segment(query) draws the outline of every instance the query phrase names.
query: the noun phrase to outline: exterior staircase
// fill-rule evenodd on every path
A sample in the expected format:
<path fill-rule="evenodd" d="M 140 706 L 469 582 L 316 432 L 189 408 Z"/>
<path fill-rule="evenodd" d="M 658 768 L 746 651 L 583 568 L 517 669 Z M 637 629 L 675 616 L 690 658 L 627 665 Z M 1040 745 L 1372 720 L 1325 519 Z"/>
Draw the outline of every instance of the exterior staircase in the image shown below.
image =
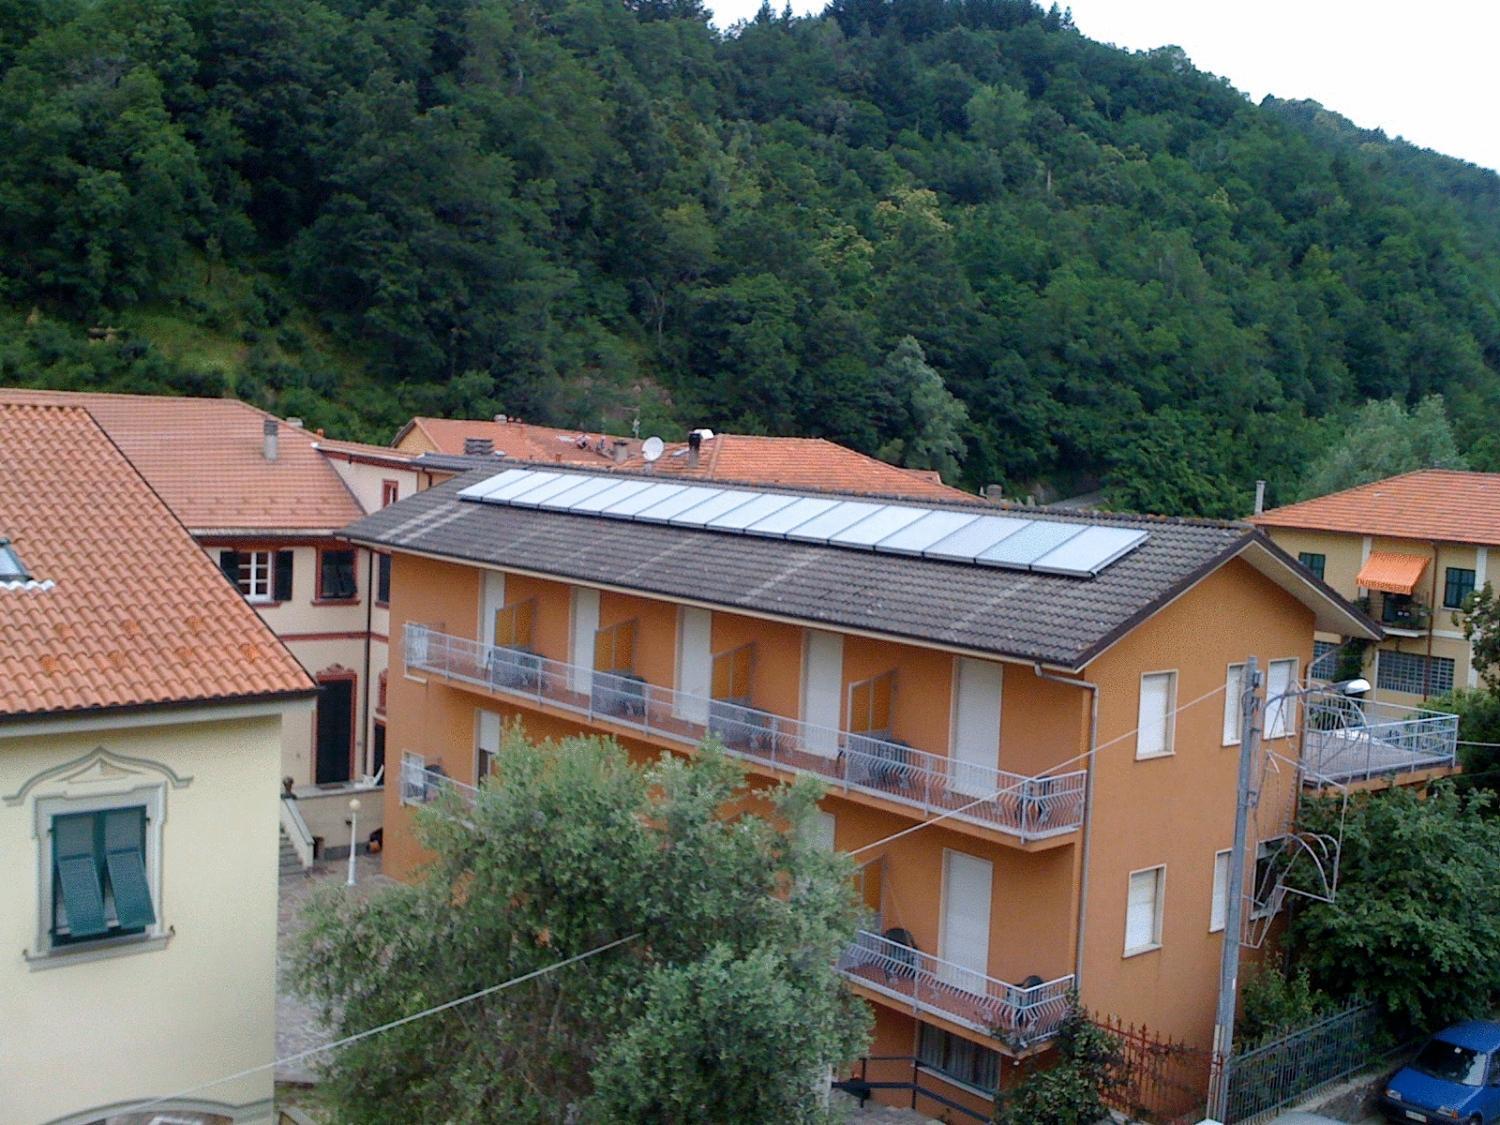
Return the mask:
<path fill-rule="evenodd" d="M 283 828 L 279 835 L 279 872 L 280 876 L 295 874 L 306 875 L 308 871 L 304 868 L 296 849 Z"/>

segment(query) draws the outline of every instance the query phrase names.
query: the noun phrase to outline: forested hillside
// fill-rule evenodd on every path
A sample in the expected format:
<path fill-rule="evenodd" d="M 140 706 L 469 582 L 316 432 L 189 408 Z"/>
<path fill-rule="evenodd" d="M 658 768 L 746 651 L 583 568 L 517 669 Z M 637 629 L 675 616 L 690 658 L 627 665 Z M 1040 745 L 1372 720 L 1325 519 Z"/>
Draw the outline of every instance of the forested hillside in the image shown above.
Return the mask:
<path fill-rule="evenodd" d="M 1021 0 L 836 0 L 821 18 L 761 17 L 724 36 L 687 0 L 0 0 L 0 379 L 8 383 L 235 393 L 341 434 L 383 440 L 411 412 L 512 413 L 537 421 L 677 433 L 686 426 L 824 436 L 974 485 L 1106 487 L 1119 505 L 1216 514 L 1244 512 L 1256 476 L 1283 499 L 1364 400 L 1443 394 L 1462 450 L 1475 468 L 1500 468 L 1485 420 L 1500 408 L 1500 183 L 1493 174 L 1364 132 L 1313 104 L 1249 101 L 1171 49 L 1132 55 L 1088 41 L 1065 16 Z"/>

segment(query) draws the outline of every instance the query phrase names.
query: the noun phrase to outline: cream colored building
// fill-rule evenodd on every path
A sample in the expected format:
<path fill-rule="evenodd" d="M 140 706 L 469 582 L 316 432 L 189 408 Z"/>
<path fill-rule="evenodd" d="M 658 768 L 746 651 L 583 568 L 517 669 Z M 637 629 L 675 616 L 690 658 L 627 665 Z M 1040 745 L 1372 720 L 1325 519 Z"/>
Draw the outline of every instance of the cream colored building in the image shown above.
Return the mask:
<path fill-rule="evenodd" d="M 1492 547 L 1500 546 L 1500 475 L 1425 469 L 1262 513 L 1252 519 L 1278 544 L 1345 597 L 1360 601 L 1385 632 L 1385 639 L 1364 654 L 1364 669 L 1379 701 L 1412 705 L 1456 687 L 1477 687 L 1478 679 L 1462 629 L 1461 611 L 1465 598 L 1491 581 L 1487 568 Z M 1329 679 L 1340 658 L 1332 654 L 1344 638 L 1319 632 L 1316 674 Z"/>
<path fill-rule="evenodd" d="M 0 887 L 0 1118 L 7 1125 L 73 1125 L 125 1121 L 147 1106 L 175 1124 L 270 1121 L 275 1034 L 277 818 L 270 796 L 279 786 L 283 725 L 308 722 L 315 686 L 282 644 L 223 580 L 189 535 L 85 411 L 73 407 L 0 405 L 0 438 L 7 469 L 0 477 L 0 853 L 8 876 Z"/>

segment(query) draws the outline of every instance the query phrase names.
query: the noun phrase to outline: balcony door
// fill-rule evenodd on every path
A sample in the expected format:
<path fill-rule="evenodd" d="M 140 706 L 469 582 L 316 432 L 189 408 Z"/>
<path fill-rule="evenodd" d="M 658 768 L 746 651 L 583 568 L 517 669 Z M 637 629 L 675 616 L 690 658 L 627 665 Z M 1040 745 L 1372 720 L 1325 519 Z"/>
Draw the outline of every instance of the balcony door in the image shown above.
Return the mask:
<path fill-rule="evenodd" d="M 678 718 L 705 726 L 709 718 L 709 700 L 713 667 L 711 648 L 712 615 L 708 610 L 684 606 L 679 609 L 676 688 L 678 693 L 674 700 L 674 712 Z"/>
<path fill-rule="evenodd" d="M 595 645 L 600 615 L 600 599 L 599 590 L 579 587 L 572 589 L 570 662 L 573 666 L 569 685 L 572 691 L 586 695 L 592 692 Z"/>
<path fill-rule="evenodd" d="M 993 868 L 991 862 L 959 852 L 945 849 L 944 855 L 939 957 L 946 963 L 939 967 L 939 976 L 947 983 L 970 992 L 985 993 L 984 980 L 988 973 Z"/>
<path fill-rule="evenodd" d="M 996 663 L 960 657 L 956 659 L 951 754 L 953 761 L 949 786 L 958 792 L 977 797 L 995 792 L 1001 729 L 1002 666 Z"/>
<path fill-rule="evenodd" d="M 843 681 L 842 635 L 807 629 L 804 650 L 802 720 L 809 725 L 804 738 L 805 749 L 828 758 L 837 756 Z"/>
<path fill-rule="evenodd" d="M 353 675 L 319 677 L 315 724 L 315 783 L 330 784 L 350 781 L 352 775 L 354 696 L 355 680 Z"/>
<path fill-rule="evenodd" d="M 496 644 L 496 630 L 497 616 L 505 604 L 505 573 L 496 571 L 485 571 L 482 577 L 483 582 L 479 640 L 486 645 Z"/>

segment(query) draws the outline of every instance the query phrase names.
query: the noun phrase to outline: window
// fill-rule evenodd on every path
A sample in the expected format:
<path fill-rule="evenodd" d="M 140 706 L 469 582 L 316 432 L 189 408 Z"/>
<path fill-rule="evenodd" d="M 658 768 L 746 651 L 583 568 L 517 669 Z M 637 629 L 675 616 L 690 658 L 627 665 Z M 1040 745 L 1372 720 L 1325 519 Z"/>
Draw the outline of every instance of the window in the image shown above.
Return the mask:
<path fill-rule="evenodd" d="M 1161 942 L 1161 926 L 1165 871 L 1164 865 L 1131 873 L 1129 880 L 1125 932 L 1125 956 L 1157 949 Z"/>
<path fill-rule="evenodd" d="M 381 777 L 385 766 L 386 750 L 386 724 L 378 721 L 374 725 L 373 730 L 372 751 L 370 767 L 372 777 Z"/>
<path fill-rule="evenodd" d="M 382 493 L 381 506 L 382 508 L 396 502 L 399 497 L 399 483 L 394 480 L 382 480 Z"/>
<path fill-rule="evenodd" d="M 1173 754 L 1174 714 L 1176 687 L 1176 672 L 1158 672 L 1142 674 L 1137 729 L 1137 760 Z"/>
<path fill-rule="evenodd" d="M 389 605 L 392 558 L 388 553 L 378 553 L 377 558 L 377 581 L 376 604 L 384 606 Z"/>
<path fill-rule="evenodd" d="M 533 630 L 537 600 L 533 598 L 503 607 L 495 613 L 494 642 L 497 646 L 533 651 Z"/>
<path fill-rule="evenodd" d="M 1325 578 L 1326 555 L 1322 553 L 1306 552 L 1299 552 L 1298 557 L 1299 562 L 1321 580 Z"/>
<path fill-rule="evenodd" d="M 636 632 L 636 621 L 632 619 L 597 631 L 595 638 L 594 670 L 606 673 L 627 674 L 634 670 L 634 652 Z"/>
<path fill-rule="evenodd" d="M 495 763 L 499 755 L 502 733 L 502 720 L 498 713 L 479 709 L 476 713 L 476 769 L 475 778 L 476 784 L 494 772 Z"/>
<path fill-rule="evenodd" d="M 1471 569 L 1448 567 L 1446 570 L 1443 603 L 1444 608 L 1462 608 L 1466 600 L 1475 591 L 1476 572 Z"/>
<path fill-rule="evenodd" d="M 1422 654 L 1379 650 L 1377 657 L 1377 687 L 1381 690 L 1420 695 L 1441 694 L 1452 690 L 1454 678 L 1454 659 L 1437 657 L 1429 658 Z"/>
<path fill-rule="evenodd" d="M 1297 661 L 1294 657 L 1269 661 L 1266 683 L 1266 700 L 1263 732 L 1266 739 L 1286 738 L 1293 733 L 1296 700 L 1289 695 L 1295 688 Z"/>
<path fill-rule="evenodd" d="M 0 582 L 10 582 L 23 583 L 31 581 L 31 577 L 25 566 L 8 539 L 0 537 Z"/>
<path fill-rule="evenodd" d="M 219 553 L 219 565 L 224 574 L 249 601 L 259 603 L 284 602 L 292 600 L 293 563 L 294 554 L 291 550 L 273 551 L 242 551 L 224 550 Z"/>
<path fill-rule="evenodd" d="M 920 1024 L 918 1053 L 921 1064 L 927 1068 L 986 1094 L 993 1094 L 998 1088 L 999 1073 L 998 1054 L 972 1041 L 930 1025 Z"/>
<path fill-rule="evenodd" d="M 326 601 L 347 601 L 357 598 L 355 551 L 351 549 L 329 549 L 320 552 L 318 599 Z"/>
<path fill-rule="evenodd" d="M 54 815 L 51 820 L 52 867 L 50 936 L 53 947 L 141 934 L 156 925 L 156 912 L 145 860 L 147 813 L 144 805 Z"/>
<path fill-rule="evenodd" d="M 874 734 L 889 738 L 892 725 L 892 705 L 896 675 L 893 670 L 879 676 L 850 686 L 849 727 L 850 732 Z"/>
<path fill-rule="evenodd" d="M 1227 918 L 1228 892 L 1230 851 L 1226 849 L 1215 853 L 1213 869 L 1213 879 L 1209 932 L 1218 932 L 1225 929 Z"/>
<path fill-rule="evenodd" d="M 1330 680 L 1334 679 L 1338 666 L 1337 660 L 1333 654 L 1339 651 L 1341 646 L 1334 642 L 1314 640 L 1313 651 L 1313 659 L 1308 671 L 1309 679 Z"/>
<path fill-rule="evenodd" d="M 1262 841 L 1257 846 L 1255 867 L 1251 892 L 1252 897 L 1250 915 L 1254 919 L 1264 918 L 1273 914 L 1280 908 L 1282 895 L 1278 891 L 1283 866 L 1281 859 L 1285 837 L 1277 837 Z"/>
<path fill-rule="evenodd" d="M 1223 716 L 1222 745 L 1226 746 L 1237 745 L 1241 739 L 1241 724 L 1242 698 L 1244 687 L 1244 664 L 1236 663 L 1228 666 L 1224 699 Z"/>
<path fill-rule="evenodd" d="M 717 700 L 734 701 L 748 706 L 751 698 L 751 674 L 753 666 L 754 646 L 753 642 L 712 657 L 711 696 Z"/>

